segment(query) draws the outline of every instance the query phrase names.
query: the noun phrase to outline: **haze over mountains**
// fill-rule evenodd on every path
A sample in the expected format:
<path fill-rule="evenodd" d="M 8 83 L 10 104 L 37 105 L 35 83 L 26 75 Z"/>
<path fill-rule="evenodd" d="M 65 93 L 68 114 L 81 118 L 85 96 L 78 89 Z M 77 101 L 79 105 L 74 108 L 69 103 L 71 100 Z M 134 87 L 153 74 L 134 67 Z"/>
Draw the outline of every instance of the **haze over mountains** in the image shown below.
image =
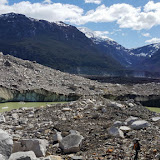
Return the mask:
<path fill-rule="evenodd" d="M 41 64 L 66 72 L 78 74 L 105 74 L 108 72 L 120 71 L 129 70 L 159 72 L 160 62 L 159 58 L 160 54 L 160 44 L 153 44 L 145 46 L 135 49 L 127 49 L 122 46 L 113 40 L 98 36 L 93 32 L 84 28 L 77 28 L 73 26 L 66 24 L 62 22 L 52 23 L 42 20 L 38 20 L 31 18 L 29 18 L 24 15 L 12 13 L 7 14 L 0 15 L 0 50 L 5 54 L 9 54 L 19 58 L 35 61 Z"/>

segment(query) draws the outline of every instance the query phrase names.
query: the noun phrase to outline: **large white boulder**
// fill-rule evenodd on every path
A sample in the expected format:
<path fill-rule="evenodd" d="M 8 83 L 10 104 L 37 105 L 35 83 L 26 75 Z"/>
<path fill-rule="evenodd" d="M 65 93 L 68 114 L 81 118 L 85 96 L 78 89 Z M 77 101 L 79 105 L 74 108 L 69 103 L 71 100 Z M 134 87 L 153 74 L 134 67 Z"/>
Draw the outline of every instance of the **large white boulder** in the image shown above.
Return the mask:
<path fill-rule="evenodd" d="M 59 142 L 63 139 L 62 138 L 61 132 L 60 132 L 56 130 L 55 131 L 55 135 L 53 137 L 53 141 L 55 142 Z"/>
<path fill-rule="evenodd" d="M 155 122 L 160 120 L 160 117 L 152 117 L 152 121 L 154 121 Z"/>
<path fill-rule="evenodd" d="M 43 160 L 63 160 L 62 157 L 53 155 L 51 155 L 49 156 L 42 159 Z"/>
<path fill-rule="evenodd" d="M 126 126 L 121 126 L 119 129 L 124 132 L 128 132 L 132 129 L 130 127 Z"/>
<path fill-rule="evenodd" d="M 6 156 L 5 158 L 1 153 L 0 155 L 0 160 L 6 160 Z"/>
<path fill-rule="evenodd" d="M 8 159 L 11 160 L 38 160 L 35 155 L 33 151 L 29 151 L 27 152 L 18 152 L 11 154 L 10 158 Z"/>
<path fill-rule="evenodd" d="M 137 120 L 139 121 L 135 121 L 130 125 L 131 129 L 137 130 L 149 127 L 150 125 L 151 124 L 144 120 Z"/>
<path fill-rule="evenodd" d="M 44 157 L 47 149 L 46 148 L 48 145 L 48 141 L 44 139 L 23 139 L 18 142 L 15 142 L 14 145 L 13 152 L 26 151 L 33 151 L 37 157 Z"/>
<path fill-rule="evenodd" d="M 5 117 L 4 116 L 0 114 L 0 123 L 4 123 L 5 121 Z"/>
<path fill-rule="evenodd" d="M 111 127 L 111 129 L 110 127 L 108 131 L 109 135 L 110 135 L 114 137 L 119 137 L 124 138 L 124 134 L 119 128 L 115 127 Z"/>
<path fill-rule="evenodd" d="M 11 155 L 13 146 L 13 142 L 12 138 L 7 132 L 2 130 L 1 128 L 0 131 L 0 154 L 4 156 L 4 158 L 5 156 L 7 160 L 10 155 Z"/>

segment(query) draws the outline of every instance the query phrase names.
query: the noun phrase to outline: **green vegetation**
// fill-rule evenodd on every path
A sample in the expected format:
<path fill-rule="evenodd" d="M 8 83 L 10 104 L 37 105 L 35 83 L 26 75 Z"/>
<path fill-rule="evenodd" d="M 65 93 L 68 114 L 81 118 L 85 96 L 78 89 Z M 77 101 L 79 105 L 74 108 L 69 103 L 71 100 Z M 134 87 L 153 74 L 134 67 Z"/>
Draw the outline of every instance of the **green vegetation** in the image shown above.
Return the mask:
<path fill-rule="evenodd" d="M 38 107 L 45 106 L 49 104 L 62 103 L 66 103 L 64 102 L 9 102 L 5 103 L 0 103 L 0 112 L 11 111 L 9 110 L 21 108 L 24 107 Z"/>
<path fill-rule="evenodd" d="M 154 112 L 160 113 L 160 108 L 152 107 L 145 107 L 148 109 Z"/>

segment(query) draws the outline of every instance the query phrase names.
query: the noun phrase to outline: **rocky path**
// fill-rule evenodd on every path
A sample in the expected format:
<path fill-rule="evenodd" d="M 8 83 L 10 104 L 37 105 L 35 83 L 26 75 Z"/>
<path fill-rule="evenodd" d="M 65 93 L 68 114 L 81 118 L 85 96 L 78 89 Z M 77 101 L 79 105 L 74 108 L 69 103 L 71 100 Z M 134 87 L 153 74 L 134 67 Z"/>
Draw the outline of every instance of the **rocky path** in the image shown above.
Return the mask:
<path fill-rule="evenodd" d="M 83 97 L 77 101 L 64 104 L 58 104 L 45 107 L 28 109 L 29 108 L 24 108 L 17 110 L 13 110 L 9 112 L 2 113 L 1 123 L 0 127 L 11 135 L 13 136 L 14 146 L 18 143 L 28 143 L 23 141 L 24 140 L 44 139 L 48 141 L 48 145 L 46 145 L 46 151 L 44 156 L 54 155 L 59 156 L 63 159 L 74 159 L 78 158 L 80 159 L 105 160 L 109 159 L 118 160 L 130 160 L 134 156 L 133 145 L 133 140 L 136 138 L 140 139 L 141 149 L 139 156 L 141 160 L 154 160 L 160 153 L 160 114 L 158 114 L 151 112 L 139 104 L 131 100 L 120 102 L 116 102 L 99 97 L 93 96 L 91 97 Z M 73 150 L 72 146 L 73 143 L 77 143 Z M 65 149 L 64 145 L 68 145 L 67 149 Z M 68 143 L 67 137 L 70 139 Z M 17 146 L 16 148 L 18 152 Z"/>

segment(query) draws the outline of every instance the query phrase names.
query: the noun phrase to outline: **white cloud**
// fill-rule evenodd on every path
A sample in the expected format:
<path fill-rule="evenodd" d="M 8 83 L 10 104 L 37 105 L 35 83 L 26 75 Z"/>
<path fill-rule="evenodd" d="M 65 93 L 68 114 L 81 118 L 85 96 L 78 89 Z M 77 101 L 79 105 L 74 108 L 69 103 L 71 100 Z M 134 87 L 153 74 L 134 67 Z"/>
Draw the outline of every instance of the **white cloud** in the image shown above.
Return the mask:
<path fill-rule="evenodd" d="M 53 2 L 50 0 L 44 0 L 43 3 L 46 3 L 51 4 Z"/>
<path fill-rule="evenodd" d="M 51 4 L 37 3 L 31 3 L 28 1 L 23 1 L 19 3 L 15 3 L 12 5 L 0 5 L 0 14 L 2 14 L 12 12 L 24 14 L 27 16 L 34 18 L 47 20 L 52 22 L 55 21 L 70 21 L 70 19 L 78 19 L 83 13 L 83 9 L 79 8 L 78 6 L 67 4 L 55 3 Z"/>
<path fill-rule="evenodd" d="M 160 38 L 153 38 L 149 40 L 146 40 L 145 43 L 160 43 Z"/>
<path fill-rule="evenodd" d="M 85 0 L 85 3 L 92 3 L 99 4 L 103 1 L 101 0 Z"/>
<path fill-rule="evenodd" d="M 98 38 L 99 37 L 106 39 L 109 38 L 110 39 L 108 36 L 109 32 L 107 31 L 94 31 L 94 32 Z"/>
<path fill-rule="evenodd" d="M 83 9 L 75 5 L 66 4 L 58 3 L 54 3 L 53 4 L 51 0 L 44 0 L 43 2 L 39 3 L 31 3 L 28 1 L 22 1 L 18 3 L 15 3 L 12 5 L 7 4 L 7 0 L 0 0 L 0 14 L 12 12 L 24 14 L 27 16 L 39 19 L 44 19 L 50 21 L 62 21 L 78 25 L 87 24 L 85 23 L 92 22 L 96 23 L 103 22 L 107 23 L 111 22 L 115 22 L 118 24 L 120 28 L 130 28 L 134 30 L 151 29 L 153 26 L 160 25 L 160 2 L 156 3 L 152 2 L 154 1 L 150 1 L 142 8 L 138 7 L 134 7 L 131 5 L 124 3 L 119 3 L 112 5 L 109 7 L 102 5 L 98 6 L 95 10 L 90 10 L 87 12 L 85 14 Z M 86 3 L 92 2 L 97 4 L 101 2 L 101 0 L 85 0 Z"/>
<path fill-rule="evenodd" d="M 0 5 L 8 4 L 8 0 L 0 0 Z"/>
<path fill-rule="evenodd" d="M 150 37 L 150 33 L 143 33 L 141 34 L 145 37 Z"/>
<path fill-rule="evenodd" d="M 138 7 L 139 8 L 134 7 L 131 5 L 123 3 L 119 4 L 115 4 L 109 7 L 107 7 L 104 5 L 102 5 L 96 8 L 96 10 L 92 10 L 88 11 L 85 15 L 81 16 L 79 20 L 75 20 L 75 19 L 71 22 L 75 23 L 84 24 L 90 22 L 96 22 L 94 23 L 103 22 L 116 22 L 119 26 L 121 28 L 130 28 L 134 30 L 151 29 L 153 26 L 160 25 L 160 7 L 156 7 L 160 5 L 160 2 L 156 3 L 155 3 L 151 1 L 144 6 L 144 11 L 142 8 Z M 150 9 L 149 7 L 150 5 Z"/>

